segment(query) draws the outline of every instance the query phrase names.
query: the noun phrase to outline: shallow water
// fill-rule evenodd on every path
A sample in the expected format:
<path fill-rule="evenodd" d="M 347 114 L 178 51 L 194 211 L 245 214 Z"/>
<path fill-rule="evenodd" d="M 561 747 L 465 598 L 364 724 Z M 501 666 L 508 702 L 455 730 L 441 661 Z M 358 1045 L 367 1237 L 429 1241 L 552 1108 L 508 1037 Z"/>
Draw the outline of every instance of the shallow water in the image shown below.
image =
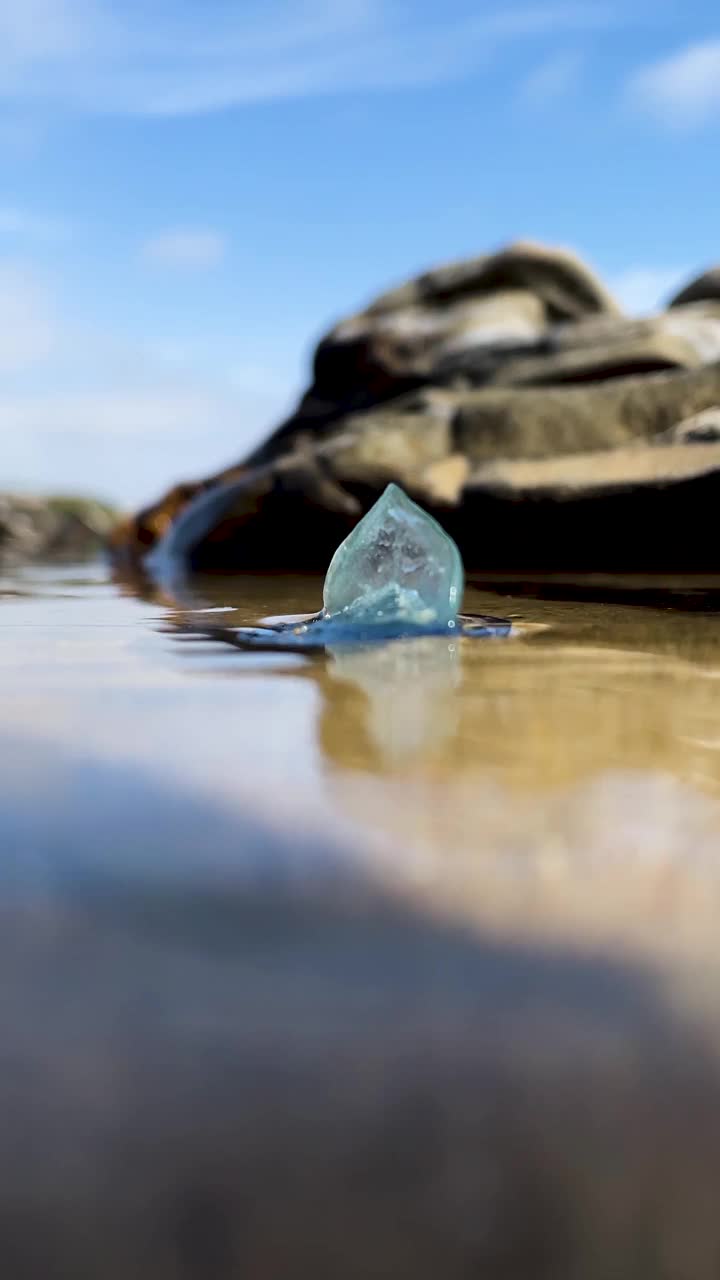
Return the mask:
<path fill-rule="evenodd" d="M 425 638 L 326 654 L 244 653 L 201 632 L 316 610 L 321 600 L 321 579 L 246 576 L 196 579 L 165 590 L 114 583 L 104 564 L 73 567 L 34 567 L 0 577 L 0 668 L 1 724 L 0 831 L 6 879 L 35 893 L 63 878 L 186 875 L 209 877 L 278 876 L 304 885 L 326 876 L 358 876 L 442 916 L 525 939 L 540 937 L 613 951 L 620 947 L 646 955 L 714 958 L 720 893 L 720 612 L 720 582 L 471 581 L 464 610 L 512 618 L 514 631 L 507 639 Z M 268 832 L 265 844 L 247 833 Z"/>
<path fill-rule="evenodd" d="M 233 628 L 318 609 L 321 581 L 254 577 L 178 581 L 169 589 L 114 583 L 104 565 L 32 568 L 0 578 L 0 1006 L 4 1012 L 0 1082 L 0 1253 L 12 1275 L 151 1280 L 247 1275 L 320 1280 L 459 1280 L 470 1275 L 539 1280 L 717 1280 L 720 1251 L 720 1038 L 717 919 L 720 902 L 720 582 L 471 582 L 465 609 L 513 618 L 507 639 L 425 638 L 321 654 L 243 652 L 232 645 Z"/>

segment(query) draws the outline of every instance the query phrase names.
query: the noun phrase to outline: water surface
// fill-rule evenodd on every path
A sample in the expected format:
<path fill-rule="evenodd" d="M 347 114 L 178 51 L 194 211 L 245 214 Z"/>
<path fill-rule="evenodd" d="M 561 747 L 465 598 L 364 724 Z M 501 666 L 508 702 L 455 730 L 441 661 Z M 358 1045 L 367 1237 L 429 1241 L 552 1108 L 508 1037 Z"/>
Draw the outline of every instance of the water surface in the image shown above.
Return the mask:
<path fill-rule="evenodd" d="M 2 699 L 0 822 L 6 876 L 19 886 L 53 884 L 59 876 L 173 875 L 294 877 L 296 884 L 335 874 L 365 877 L 439 915 L 520 937 L 538 937 L 647 954 L 715 957 L 720 874 L 720 582 L 471 581 L 465 611 L 511 617 L 514 631 L 508 639 L 424 638 L 325 654 L 244 653 L 201 633 L 318 609 L 321 579 L 227 576 L 178 582 L 170 591 L 115 583 L 104 564 L 86 566 L 30 568 L 0 577 L 0 695 Z M 267 832 L 265 845 L 247 833 Z"/>

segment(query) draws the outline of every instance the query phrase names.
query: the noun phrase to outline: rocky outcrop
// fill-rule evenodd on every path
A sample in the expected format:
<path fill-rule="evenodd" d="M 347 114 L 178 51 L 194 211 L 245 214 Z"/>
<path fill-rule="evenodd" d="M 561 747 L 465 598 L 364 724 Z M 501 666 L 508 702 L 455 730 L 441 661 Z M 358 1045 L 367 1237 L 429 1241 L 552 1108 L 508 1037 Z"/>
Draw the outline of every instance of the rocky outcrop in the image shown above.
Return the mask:
<path fill-rule="evenodd" d="M 696 277 L 674 296 L 669 305 L 672 308 L 699 301 L 711 300 L 720 303 L 720 267 L 716 266 Z"/>
<path fill-rule="evenodd" d="M 111 509 L 99 502 L 81 498 L 42 498 L 0 493 L 0 562 L 52 557 L 67 558 L 83 558 L 99 550 L 111 531 L 116 519 Z"/>
<path fill-rule="evenodd" d="M 181 485 L 115 533 L 115 548 L 131 559 L 161 545 L 163 555 L 208 567 L 322 567 L 333 548 L 391 479 L 397 481 L 435 513 L 458 539 L 469 567 L 582 565 L 635 567 L 698 566 L 710 552 L 697 537 L 707 501 L 714 505 L 720 490 L 720 344 L 720 271 L 708 272 L 677 296 L 668 311 L 643 319 L 627 318 L 592 273 L 573 254 L 523 242 L 487 256 L 436 269 L 380 296 L 364 310 L 338 323 L 317 346 L 311 386 L 294 414 L 236 467 L 197 484 Z M 640 514 L 651 526 L 636 529 Z"/>

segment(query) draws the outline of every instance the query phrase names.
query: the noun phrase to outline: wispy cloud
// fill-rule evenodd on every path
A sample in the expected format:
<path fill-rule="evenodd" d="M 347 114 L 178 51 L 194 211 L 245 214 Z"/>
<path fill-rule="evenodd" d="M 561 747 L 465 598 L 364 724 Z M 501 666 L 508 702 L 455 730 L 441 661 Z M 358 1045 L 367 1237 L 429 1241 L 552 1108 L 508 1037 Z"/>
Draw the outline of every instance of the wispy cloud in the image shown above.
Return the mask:
<path fill-rule="evenodd" d="M 660 308 L 672 294 L 678 291 L 693 274 L 688 267 L 666 266 L 637 266 L 629 267 L 609 280 L 609 286 L 613 294 L 629 313 L 637 315 L 648 314 Z"/>
<path fill-rule="evenodd" d="M 701 125 L 711 118 L 720 117 L 720 39 L 712 39 L 691 45 L 634 73 L 628 84 L 628 97 L 631 102 L 673 127 L 689 127 Z"/>
<path fill-rule="evenodd" d="M 519 90 L 519 100 L 530 106 L 543 106 L 565 96 L 576 88 L 579 82 L 583 61 L 582 55 L 576 51 L 567 51 L 558 53 L 540 64 L 522 83 Z"/>
<path fill-rule="evenodd" d="M 592 1 L 506 7 L 501 2 L 478 18 L 445 10 L 443 17 L 423 21 L 396 0 L 257 0 L 241 5 L 202 5 L 186 0 L 146 5 L 145 0 L 126 0 L 122 8 L 107 0 L 24 0 L 0 0 L 0 99 L 7 103 L 99 112 L 166 115 L 207 112 L 253 102 L 306 95 L 422 85 L 466 74 L 484 63 L 505 42 L 551 34 L 597 30 L 618 20 L 610 7 Z"/>
<path fill-rule="evenodd" d="M 172 229 L 164 232 L 146 241 L 142 248 L 142 256 L 147 262 L 159 266 L 182 270 L 208 269 L 218 265 L 226 254 L 226 238 L 217 231 L 209 229 Z"/>

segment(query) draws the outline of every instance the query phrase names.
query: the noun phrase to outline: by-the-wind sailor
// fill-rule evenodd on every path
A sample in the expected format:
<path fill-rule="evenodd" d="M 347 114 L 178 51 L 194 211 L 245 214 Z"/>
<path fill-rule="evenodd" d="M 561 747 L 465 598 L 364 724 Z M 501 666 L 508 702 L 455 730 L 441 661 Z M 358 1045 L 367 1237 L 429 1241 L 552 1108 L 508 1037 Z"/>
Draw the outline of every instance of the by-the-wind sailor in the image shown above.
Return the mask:
<path fill-rule="evenodd" d="M 386 630 L 401 628 L 436 630 L 454 630 L 463 592 L 464 577 L 462 560 L 458 548 L 437 522 L 417 505 L 396 485 L 391 483 L 381 497 L 335 552 L 326 576 L 323 595 L 324 617 L 330 620 Z"/>
<path fill-rule="evenodd" d="M 233 629 L 188 627 L 188 633 L 218 639 L 245 650 L 303 651 L 324 650 L 335 655 L 389 640 L 427 636 L 508 636 L 513 628 L 509 620 L 491 617 L 459 617 L 465 577 L 459 549 L 437 522 L 412 501 L 396 484 L 390 484 L 380 499 L 335 552 L 324 582 L 324 610 L 314 615 L 266 621 L 259 625 Z"/>

